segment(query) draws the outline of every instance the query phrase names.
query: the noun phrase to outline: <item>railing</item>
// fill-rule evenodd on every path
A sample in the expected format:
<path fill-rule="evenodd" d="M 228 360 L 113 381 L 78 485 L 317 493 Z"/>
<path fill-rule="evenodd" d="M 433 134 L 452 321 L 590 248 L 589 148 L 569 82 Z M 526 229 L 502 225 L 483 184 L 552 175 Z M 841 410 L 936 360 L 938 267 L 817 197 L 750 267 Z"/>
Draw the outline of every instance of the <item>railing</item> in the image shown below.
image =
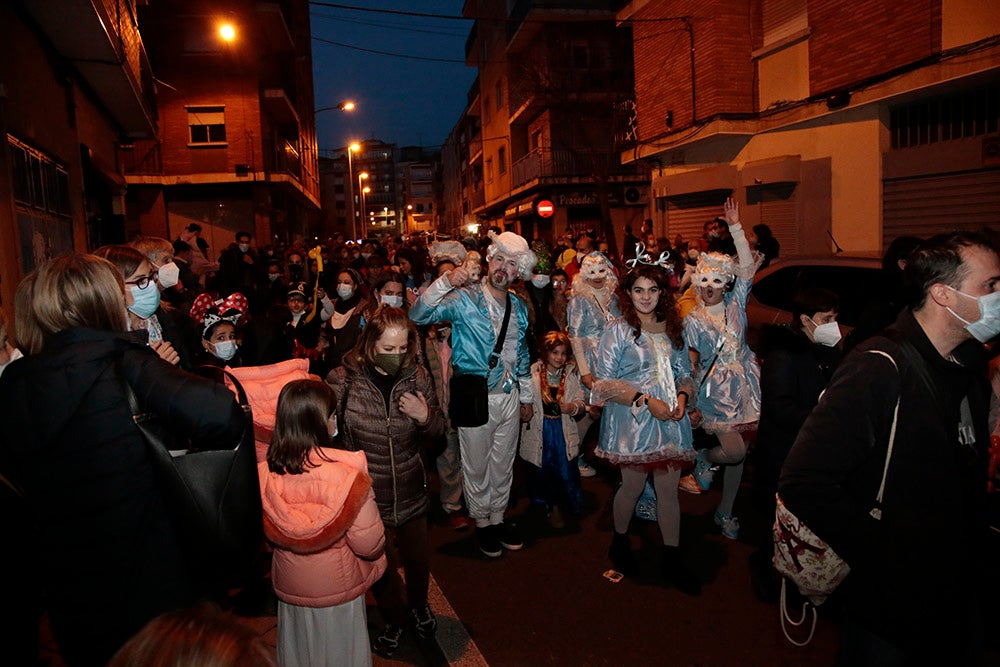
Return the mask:
<path fill-rule="evenodd" d="M 269 146 L 270 142 L 265 142 L 264 152 L 265 156 L 265 169 L 270 172 L 288 174 L 301 181 L 302 177 L 302 166 L 298 150 L 293 142 L 286 140 L 280 140 Z"/>
<path fill-rule="evenodd" d="M 639 175 L 637 166 L 620 164 L 619 154 L 609 151 L 592 151 L 584 150 L 576 151 L 561 149 L 535 149 L 511 165 L 511 187 L 515 188 L 540 178 L 592 178 L 621 175 Z"/>
<path fill-rule="evenodd" d="M 159 144 L 153 141 L 139 140 L 131 144 L 122 146 L 119 151 L 120 166 L 125 174 L 136 175 L 148 175 L 153 174 L 158 175 L 162 173 L 162 157 Z"/>

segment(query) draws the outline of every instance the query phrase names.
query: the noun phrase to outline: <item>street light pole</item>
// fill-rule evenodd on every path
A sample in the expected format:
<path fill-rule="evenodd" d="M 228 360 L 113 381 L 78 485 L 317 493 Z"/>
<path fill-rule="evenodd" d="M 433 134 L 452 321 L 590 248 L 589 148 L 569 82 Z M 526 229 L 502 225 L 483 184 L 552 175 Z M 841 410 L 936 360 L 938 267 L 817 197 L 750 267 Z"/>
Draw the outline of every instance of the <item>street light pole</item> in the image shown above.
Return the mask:
<path fill-rule="evenodd" d="M 351 241 L 357 239 L 356 226 L 356 221 L 357 213 L 354 202 L 353 179 L 353 168 L 352 153 L 360 150 L 360 145 L 356 142 L 350 144 L 347 148 L 348 166 L 349 170 L 348 187 L 348 191 L 351 204 L 349 208 L 351 225 Z"/>
<path fill-rule="evenodd" d="M 368 190 L 363 184 L 363 181 L 369 178 L 369 174 L 363 170 L 358 176 L 359 191 L 360 195 L 359 198 L 360 208 L 359 219 L 363 228 L 367 231 L 364 221 L 365 209 L 365 195 Z"/>

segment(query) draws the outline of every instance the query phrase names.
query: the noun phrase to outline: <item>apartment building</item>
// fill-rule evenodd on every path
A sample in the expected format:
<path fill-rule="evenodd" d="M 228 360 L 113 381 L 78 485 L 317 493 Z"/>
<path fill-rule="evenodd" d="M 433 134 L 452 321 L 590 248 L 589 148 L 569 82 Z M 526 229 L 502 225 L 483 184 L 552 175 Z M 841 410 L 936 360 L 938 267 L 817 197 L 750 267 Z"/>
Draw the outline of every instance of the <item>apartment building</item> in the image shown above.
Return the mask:
<path fill-rule="evenodd" d="M 634 0 L 617 13 L 621 25 L 631 25 L 635 70 L 635 119 L 621 157 L 623 164 L 651 164 L 652 214 L 658 232 L 690 238 L 701 234 L 702 224 L 716 215 L 727 195 L 738 198 L 747 224 L 768 223 L 781 244 L 783 255 L 880 251 L 895 237 L 1000 224 L 1000 8 L 994 3 L 972 0 L 934 0 L 924 3 L 866 0 L 847 3 L 834 0 Z"/>

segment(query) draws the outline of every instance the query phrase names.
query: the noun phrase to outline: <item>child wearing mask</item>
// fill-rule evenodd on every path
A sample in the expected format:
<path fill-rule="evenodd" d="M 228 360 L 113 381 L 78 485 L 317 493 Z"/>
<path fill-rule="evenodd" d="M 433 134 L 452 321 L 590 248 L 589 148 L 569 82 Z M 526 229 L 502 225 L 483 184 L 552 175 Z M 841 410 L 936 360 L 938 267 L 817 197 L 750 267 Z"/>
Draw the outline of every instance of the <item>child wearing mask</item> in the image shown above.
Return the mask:
<path fill-rule="evenodd" d="M 236 367 L 243 365 L 238 353 L 239 347 L 237 340 L 237 325 L 248 309 L 247 297 L 239 293 L 234 293 L 228 297 L 214 302 L 208 294 L 202 294 L 195 300 L 190 313 L 191 317 L 201 328 L 201 357 L 197 362 L 208 365 Z"/>
<path fill-rule="evenodd" d="M 258 464 L 266 537 L 274 548 L 271 574 L 278 599 L 277 648 L 278 663 L 286 667 L 321 665 L 372 665 L 365 609 L 365 592 L 386 570 L 384 529 L 378 513 L 364 453 L 328 449 L 336 430 L 336 398 L 330 387 L 317 380 L 296 380 L 288 383 L 279 395 L 274 433 L 265 461 Z"/>

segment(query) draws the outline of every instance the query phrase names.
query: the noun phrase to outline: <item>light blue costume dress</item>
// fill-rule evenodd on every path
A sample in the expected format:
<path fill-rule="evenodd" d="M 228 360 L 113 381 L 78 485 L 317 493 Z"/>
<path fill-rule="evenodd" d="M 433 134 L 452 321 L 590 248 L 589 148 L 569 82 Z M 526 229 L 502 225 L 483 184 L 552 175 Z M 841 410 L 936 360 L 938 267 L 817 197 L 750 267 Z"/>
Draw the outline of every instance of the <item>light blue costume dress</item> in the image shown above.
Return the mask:
<path fill-rule="evenodd" d="M 737 277 L 732 291 L 724 293 L 724 308 L 716 317 L 703 305 L 699 305 L 684 320 L 684 335 L 688 345 L 700 354 L 700 383 L 697 404 L 703 415 L 703 428 L 710 433 L 745 429 L 759 420 L 761 401 L 760 370 L 757 358 L 746 342 L 747 317 L 745 309 L 752 283 L 749 278 Z"/>
<path fill-rule="evenodd" d="M 606 398 L 624 388 L 648 394 L 675 407 L 678 392 L 683 391 L 693 397 L 695 388 L 687 346 L 675 348 L 666 334 L 641 333 L 637 341 L 634 336 L 634 330 L 623 318 L 610 322 L 600 340 L 595 377 L 594 395 Z M 673 465 L 686 468 L 695 458 L 691 425 L 687 414 L 679 421 L 655 419 L 646 406 L 638 408 L 607 400 L 603 412 L 596 455 L 616 465 Z"/>
<path fill-rule="evenodd" d="M 608 322 L 620 317 L 621 313 L 616 296 L 612 294 L 606 309 L 602 307 L 593 294 L 589 293 L 572 294 L 567 305 L 567 327 L 571 340 L 572 349 L 581 377 L 590 374 L 596 375 L 599 342 Z M 585 390 L 586 398 L 589 399 L 589 390 Z"/>

